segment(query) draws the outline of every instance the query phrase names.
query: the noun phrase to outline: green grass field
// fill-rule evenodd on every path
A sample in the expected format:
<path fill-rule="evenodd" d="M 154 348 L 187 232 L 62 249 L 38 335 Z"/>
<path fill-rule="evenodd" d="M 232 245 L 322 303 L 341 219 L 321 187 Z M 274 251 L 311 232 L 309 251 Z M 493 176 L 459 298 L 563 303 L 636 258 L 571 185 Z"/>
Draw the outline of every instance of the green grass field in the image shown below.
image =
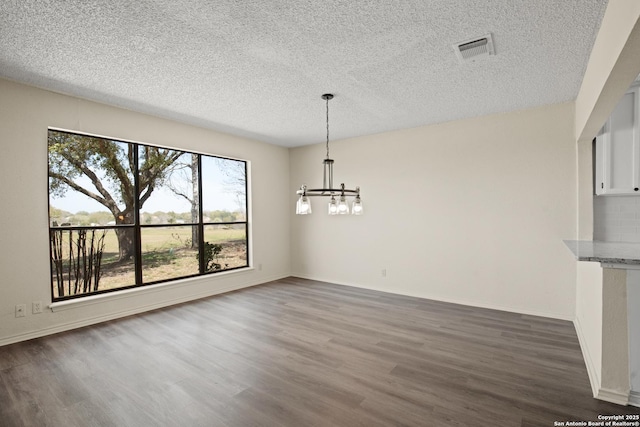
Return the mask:
<path fill-rule="evenodd" d="M 190 246 L 188 243 L 191 239 L 191 226 L 172 226 L 168 227 L 151 227 L 142 229 L 142 251 L 149 250 L 149 251 Z M 225 242 L 245 239 L 245 229 L 243 224 L 232 228 L 213 228 L 221 226 L 209 226 L 205 227 L 204 240 L 213 243 L 221 243 Z M 114 230 L 108 230 L 105 239 L 105 253 L 118 253 L 118 248 L 117 237 Z"/>
<path fill-rule="evenodd" d="M 192 275 L 199 273 L 198 251 L 191 248 L 192 226 L 143 227 L 141 237 L 143 282 L 147 283 Z M 207 242 L 221 244 L 223 249 L 219 256 L 218 261 L 224 269 L 239 267 L 247 264 L 247 254 L 245 228 L 243 224 L 234 227 L 218 226 L 205 226 L 204 240 Z M 104 240 L 105 246 L 102 260 L 101 277 L 98 290 L 111 289 L 133 285 L 135 281 L 134 262 L 118 263 L 118 241 L 114 230 L 110 229 L 106 234 Z M 66 237 L 64 245 L 63 259 L 68 260 L 68 234 L 64 233 Z M 58 291 L 54 282 L 54 295 L 57 296 Z"/>

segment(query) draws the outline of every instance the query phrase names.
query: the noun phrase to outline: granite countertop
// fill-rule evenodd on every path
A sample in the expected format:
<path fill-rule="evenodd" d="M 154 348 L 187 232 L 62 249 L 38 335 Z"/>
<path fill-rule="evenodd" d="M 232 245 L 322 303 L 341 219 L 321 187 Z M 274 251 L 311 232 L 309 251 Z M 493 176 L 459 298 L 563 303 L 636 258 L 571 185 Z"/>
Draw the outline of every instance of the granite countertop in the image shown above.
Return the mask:
<path fill-rule="evenodd" d="M 564 240 L 565 245 L 574 253 L 578 261 L 589 261 L 613 264 L 619 264 L 640 265 L 640 243 L 617 242 L 580 240 Z"/>

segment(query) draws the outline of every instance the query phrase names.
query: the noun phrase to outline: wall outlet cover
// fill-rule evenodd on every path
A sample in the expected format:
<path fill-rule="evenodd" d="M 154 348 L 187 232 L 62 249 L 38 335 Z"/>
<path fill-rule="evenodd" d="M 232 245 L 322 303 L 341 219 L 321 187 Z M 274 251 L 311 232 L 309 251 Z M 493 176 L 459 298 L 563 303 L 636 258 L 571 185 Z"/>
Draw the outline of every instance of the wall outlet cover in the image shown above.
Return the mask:
<path fill-rule="evenodd" d="M 26 315 L 26 304 L 19 304 L 15 306 L 15 316 L 16 318 L 21 317 L 25 317 Z"/>
<path fill-rule="evenodd" d="M 34 301 L 32 304 L 32 312 L 33 314 L 37 314 L 42 313 L 42 303 L 39 301 Z"/>

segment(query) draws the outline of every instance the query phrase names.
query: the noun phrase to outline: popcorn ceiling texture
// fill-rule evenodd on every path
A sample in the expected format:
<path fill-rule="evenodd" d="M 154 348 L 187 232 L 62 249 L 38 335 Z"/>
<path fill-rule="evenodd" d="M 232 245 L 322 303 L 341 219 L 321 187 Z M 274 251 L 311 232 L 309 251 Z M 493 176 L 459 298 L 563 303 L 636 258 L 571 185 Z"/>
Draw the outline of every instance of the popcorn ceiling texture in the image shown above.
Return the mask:
<path fill-rule="evenodd" d="M 331 105 L 331 140 L 575 100 L 606 5 L 607 0 L 440 0 L 386 1 L 306 0 L 285 1 L 261 0 L 109 0 L 8 0 L 0 3 L 0 76 L 44 88 L 285 146 L 324 142 L 324 102 L 319 96 L 327 91 L 337 94 Z M 471 64 L 458 64 L 452 44 L 492 32 L 497 55 Z"/>

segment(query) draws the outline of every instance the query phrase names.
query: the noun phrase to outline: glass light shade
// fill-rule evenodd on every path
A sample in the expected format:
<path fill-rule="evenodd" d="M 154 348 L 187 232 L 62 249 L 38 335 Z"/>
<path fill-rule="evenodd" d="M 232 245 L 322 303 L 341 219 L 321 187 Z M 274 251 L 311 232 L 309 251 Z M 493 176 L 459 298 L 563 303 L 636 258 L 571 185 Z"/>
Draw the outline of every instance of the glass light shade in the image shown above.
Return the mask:
<path fill-rule="evenodd" d="M 310 201 L 307 196 L 303 195 L 301 195 L 296 204 L 296 214 L 301 215 L 311 214 L 312 212 Z"/>
<path fill-rule="evenodd" d="M 338 214 L 343 215 L 347 214 L 349 213 L 349 209 L 348 205 L 346 201 L 346 196 L 342 195 L 339 202 L 337 207 L 338 213 Z"/>
<path fill-rule="evenodd" d="M 361 201 L 360 196 L 357 196 L 353 202 L 352 207 L 352 214 L 355 215 L 362 215 L 363 213 L 363 206 Z"/>
<path fill-rule="evenodd" d="M 330 215 L 334 215 L 338 214 L 338 205 L 336 200 L 334 196 L 332 196 L 330 201 L 328 205 L 328 214 Z"/>

